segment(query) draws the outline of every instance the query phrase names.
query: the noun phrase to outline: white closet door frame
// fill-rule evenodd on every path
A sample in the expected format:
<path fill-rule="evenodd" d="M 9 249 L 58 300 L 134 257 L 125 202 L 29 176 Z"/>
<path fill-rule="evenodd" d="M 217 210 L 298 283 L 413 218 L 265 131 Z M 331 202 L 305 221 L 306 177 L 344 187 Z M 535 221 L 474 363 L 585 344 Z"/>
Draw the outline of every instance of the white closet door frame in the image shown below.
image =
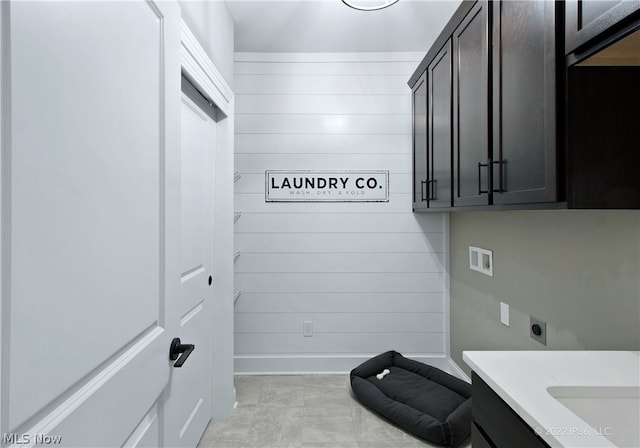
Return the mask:
<path fill-rule="evenodd" d="M 212 409 L 211 414 L 213 418 L 223 418 L 231 415 L 235 401 L 235 392 L 233 380 L 234 365 L 233 328 L 233 279 L 234 275 L 233 258 L 234 249 L 233 240 L 234 231 L 233 225 L 234 121 L 234 95 L 231 89 L 186 24 L 182 20 L 180 57 L 183 74 L 211 104 L 215 105 L 220 112 L 217 123 L 215 167 L 214 248 L 213 296 L 211 321 L 213 326 L 212 343 L 213 371 L 212 378 Z"/>

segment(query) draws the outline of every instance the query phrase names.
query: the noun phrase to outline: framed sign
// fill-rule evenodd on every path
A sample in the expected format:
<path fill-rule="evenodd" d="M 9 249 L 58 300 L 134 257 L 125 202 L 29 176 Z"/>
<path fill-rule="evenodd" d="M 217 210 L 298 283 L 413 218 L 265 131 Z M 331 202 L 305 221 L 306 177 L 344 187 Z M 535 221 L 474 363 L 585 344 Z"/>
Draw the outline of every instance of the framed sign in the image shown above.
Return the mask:
<path fill-rule="evenodd" d="M 285 171 L 267 170 L 265 174 L 265 202 L 389 202 L 389 170 L 349 171 Z"/>

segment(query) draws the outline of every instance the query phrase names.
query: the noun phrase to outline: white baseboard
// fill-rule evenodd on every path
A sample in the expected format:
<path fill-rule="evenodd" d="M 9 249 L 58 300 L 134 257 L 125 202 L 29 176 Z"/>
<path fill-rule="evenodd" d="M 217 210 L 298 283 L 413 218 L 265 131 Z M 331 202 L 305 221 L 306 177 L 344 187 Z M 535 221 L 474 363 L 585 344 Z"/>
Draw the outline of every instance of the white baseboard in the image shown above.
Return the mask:
<path fill-rule="evenodd" d="M 457 364 L 453 359 L 449 358 L 450 371 L 451 370 L 453 370 L 452 374 L 464 380 L 469 383 L 471 383 L 471 380 L 461 368 Z"/>
<path fill-rule="evenodd" d="M 235 356 L 234 371 L 236 375 L 284 375 L 307 374 L 347 374 L 354 368 L 376 354 L 368 354 L 364 355 L 336 356 Z M 458 371 L 451 368 L 449 361 L 445 356 L 433 355 L 424 355 L 402 354 L 406 357 L 438 368 L 459 377 Z"/>

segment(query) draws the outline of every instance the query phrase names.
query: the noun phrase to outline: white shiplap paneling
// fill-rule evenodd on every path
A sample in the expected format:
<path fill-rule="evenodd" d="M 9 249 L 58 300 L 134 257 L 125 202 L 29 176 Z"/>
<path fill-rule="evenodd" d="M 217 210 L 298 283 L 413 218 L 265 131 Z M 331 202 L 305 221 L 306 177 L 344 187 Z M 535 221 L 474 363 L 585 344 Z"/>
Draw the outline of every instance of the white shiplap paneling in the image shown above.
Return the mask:
<path fill-rule="evenodd" d="M 442 300 L 441 293 L 396 293 L 375 292 L 339 293 L 315 293 L 245 293 L 238 299 L 235 309 L 236 313 L 310 313 L 358 313 L 373 309 L 379 313 L 444 313 L 444 305 Z"/>
<path fill-rule="evenodd" d="M 337 156 L 344 155 L 401 154 L 406 156 L 407 148 L 411 148 L 411 135 L 399 134 L 382 135 L 378 134 L 371 135 L 367 134 L 315 134 L 312 139 L 308 134 L 236 134 L 236 154 L 267 154 L 271 155 L 278 154 L 299 155 L 322 154 Z"/>
<path fill-rule="evenodd" d="M 421 58 L 416 54 L 236 54 L 236 116 L 235 167 L 243 175 L 236 184 L 235 208 L 243 213 L 236 225 L 235 245 L 241 254 L 236 263 L 236 286 L 244 291 L 235 304 L 235 327 L 236 371 L 243 372 L 345 371 L 369 356 L 392 349 L 426 360 L 445 356 L 445 222 L 443 214 L 412 215 L 411 94 L 406 82 Z M 265 203 L 264 170 L 390 170 L 390 201 L 385 203 Z M 313 337 L 303 337 L 303 321 L 313 321 Z"/>
<path fill-rule="evenodd" d="M 404 213 L 389 214 L 379 213 L 348 213 L 327 213 L 320 215 L 316 213 L 283 213 L 279 214 L 269 213 L 258 214 L 254 213 L 245 213 L 235 226 L 236 234 L 243 233 L 317 233 L 326 233 L 328 229 L 334 232 L 349 233 L 362 233 L 365 229 L 367 233 L 432 233 L 431 239 L 437 234 L 443 232 L 443 223 L 440 214 L 427 214 L 419 215 L 416 220 L 409 220 Z M 282 226 L 283 221 L 287 223 L 286 227 Z"/>
<path fill-rule="evenodd" d="M 443 273 L 327 273 L 323 272 L 311 273 L 273 273 L 268 271 L 260 273 L 236 273 L 235 277 L 243 293 L 261 292 L 266 293 L 299 293 L 314 292 L 325 293 L 382 292 L 397 293 L 412 292 L 443 292 Z"/>
<path fill-rule="evenodd" d="M 302 75 L 365 75 L 369 76 L 376 75 L 400 75 L 408 77 L 412 74 L 416 67 L 416 63 L 410 61 L 390 63 L 377 61 L 320 63 L 314 62 L 248 62 L 237 61 L 235 65 L 235 72 L 238 76 L 239 74 L 254 75 L 287 75 L 291 76 Z"/>
<path fill-rule="evenodd" d="M 316 154 L 312 155 L 306 154 L 259 154 L 244 153 L 236 155 L 236 169 L 243 173 L 264 174 L 265 170 L 378 170 L 383 169 L 388 170 L 392 173 L 410 174 L 412 169 L 412 162 L 409 154 L 377 154 L 373 157 L 360 154 Z M 309 135 L 307 139 L 312 140 L 315 135 Z"/>
<path fill-rule="evenodd" d="M 411 114 L 411 99 L 404 95 L 276 95 L 242 95 L 236 96 L 236 106 L 247 113 L 258 114 L 325 114 L 329 115 L 344 114 L 353 114 L 404 115 Z"/>
<path fill-rule="evenodd" d="M 411 115 L 378 115 L 306 114 L 244 114 L 236 116 L 236 133 L 241 134 L 357 134 L 373 135 L 406 134 L 411 133 Z"/>
<path fill-rule="evenodd" d="M 370 76 L 362 75 L 356 76 L 344 75 L 235 75 L 235 91 L 239 94 L 251 94 L 255 95 L 266 94 L 279 94 L 283 95 L 298 94 L 308 94 L 321 95 L 334 94 L 351 95 L 355 94 L 362 95 L 406 95 L 408 88 L 406 83 L 409 78 L 405 75 L 378 75 Z"/>
<path fill-rule="evenodd" d="M 348 233 L 333 232 L 297 233 L 292 228 L 291 233 L 244 233 L 235 235 L 236 248 L 244 254 L 251 253 L 388 253 L 390 258 L 396 253 L 422 253 L 427 254 L 442 253 L 444 249 L 444 240 L 441 233 L 382 233 L 370 232 Z"/>
<path fill-rule="evenodd" d="M 395 252 L 392 257 L 385 253 L 359 252 L 361 253 L 245 253 L 235 262 L 236 273 L 255 273 L 264 272 L 265 266 L 270 265 L 270 271 L 274 273 L 312 273 L 316 272 L 331 273 L 428 273 L 443 272 L 443 254 L 427 257 L 422 253 L 401 253 Z"/>
<path fill-rule="evenodd" d="M 313 319 L 313 333 L 423 333 L 427 327 L 431 333 L 442 333 L 444 329 L 444 321 L 441 313 L 346 313 L 342 312 L 330 313 L 319 312 L 312 315 L 308 313 L 235 313 L 235 325 L 238 329 L 238 333 L 262 333 L 266 334 L 281 333 L 300 334 L 302 322 L 309 319 Z"/>

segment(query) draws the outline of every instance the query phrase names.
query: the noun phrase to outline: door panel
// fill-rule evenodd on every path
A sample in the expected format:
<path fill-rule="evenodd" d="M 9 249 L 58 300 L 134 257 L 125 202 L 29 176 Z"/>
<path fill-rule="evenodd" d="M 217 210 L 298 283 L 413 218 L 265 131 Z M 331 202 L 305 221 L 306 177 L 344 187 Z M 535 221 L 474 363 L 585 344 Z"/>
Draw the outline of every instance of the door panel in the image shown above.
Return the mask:
<path fill-rule="evenodd" d="M 413 184 L 413 206 L 414 210 L 425 209 L 427 206 L 427 123 L 427 91 L 426 72 L 418 81 L 413 91 L 413 171 L 414 175 Z"/>
<path fill-rule="evenodd" d="M 487 2 L 479 1 L 468 14 L 453 35 L 454 71 L 454 178 L 454 206 L 469 205 L 480 205 L 489 203 L 488 195 L 484 192 L 488 191 L 490 183 L 487 165 L 489 156 L 488 117 L 488 31 Z"/>
<path fill-rule="evenodd" d="M 494 3 L 493 76 L 493 157 L 494 165 L 493 204 L 552 202 L 556 200 L 556 120 L 555 11 L 556 5 L 552 2 L 503 1 Z"/>
<path fill-rule="evenodd" d="M 172 87 L 179 87 L 179 8 L 173 3 L 127 2 L 14 2 L 3 4 L 3 41 L 10 59 L 10 83 L 3 84 L 3 106 L 10 135 L 3 139 L 3 174 L 3 217 L 3 338 L 2 365 L 6 367 L 1 394 L 6 405 L 2 431 L 8 433 L 35 433 L 62 436 L 62 446 L 118 446 L 124 443 L 161 394 L 169 379 L 168 347 L 170 342 L 165 330 L 166 246 L 164 211 L 178 208 L 166 200 L 165 177 L 175 175 L 164 159 L 177 150 L 168 137 L 172 125 L 166 118 Z"/>
<path fill-rule="evenodd" d="M 158 406 L 154 405 L 151 409 L 145 416 L 126 442 L 123 444 L 123 448 L 156 448 L 160 446 L 159 419 Z"/>
<path fill-rule="evenodd" d="M 452 187 L 451 182 L 452 162 L 452 118 L 451 114 L 452 106 L 452 74 L 451 41 L 449 40 L 428 68 L 429 88 L 429 126 L 430 146 L 429 150 L 430 160 L 430 171 L 429 208 L 452 207 Z"/>
<path fill-rule="evenodd" d="M 190 83 L 183 78 L 182 115 L 182 148 L 181 157 L 182 177 L 181 202 L 182 206 L 181 219 L 181 287 L 180 300 L 173 305 L 167 319 L 175 320 L 179 326 L 177 335 L 183 343 L 194 344 L 196 348 L 182 368 L 172 368 L 170 392 L 166 405 L 166 441 L 168 446 L 194 447 L 198 442 L 211 416 L 211 376 L 212 316 L 211 312 L 212 288 L 209 284 L 209 276 L 213 276 L 213 252 L 214 166 L 216 133 L 215 110 L 200 95 Z"/>

